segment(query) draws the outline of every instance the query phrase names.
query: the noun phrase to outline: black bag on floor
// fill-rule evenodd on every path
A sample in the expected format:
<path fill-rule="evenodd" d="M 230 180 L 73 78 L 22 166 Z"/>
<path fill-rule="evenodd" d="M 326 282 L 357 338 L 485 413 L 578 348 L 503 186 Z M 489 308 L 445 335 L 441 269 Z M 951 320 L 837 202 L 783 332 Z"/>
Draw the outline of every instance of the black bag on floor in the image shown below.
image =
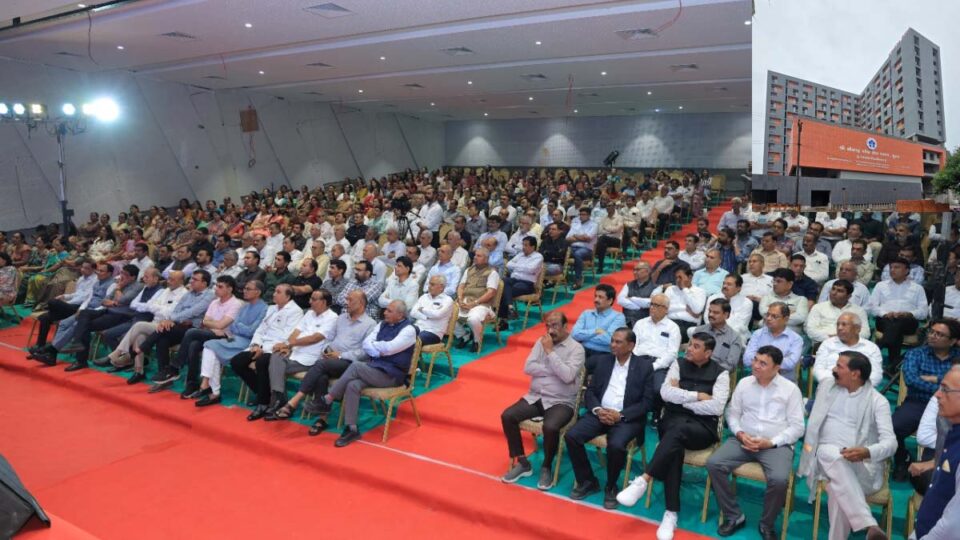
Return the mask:
<path fill-rule="evenodd" d="M 7 460 L 0 455 L 0 538 L 12 538 L 29 520 L 35 516 L 46 526 L 50 527 L 50 520 L 38 503 L 23 485 Z"/>

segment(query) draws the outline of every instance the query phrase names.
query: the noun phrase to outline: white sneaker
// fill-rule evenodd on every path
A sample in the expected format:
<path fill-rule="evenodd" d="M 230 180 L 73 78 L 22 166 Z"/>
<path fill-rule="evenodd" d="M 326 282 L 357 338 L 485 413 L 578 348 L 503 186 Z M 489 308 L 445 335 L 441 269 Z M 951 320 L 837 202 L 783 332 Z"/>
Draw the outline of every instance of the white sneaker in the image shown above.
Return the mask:
<path fill-rule="evenodd" d="M 660 525 L 657 530 L 656 536 L 658 540 L 673 540 L 678 519 L 677 512 L 665 511 Z"/>
<path fill-rule="evenodd" d="M 628 486 L 617 494 L 616 498 L 618 503 L 625 506 L 630 507 L 634 506 L 644 494 L 648 486 L 642 475 L 635 477 Z"/>

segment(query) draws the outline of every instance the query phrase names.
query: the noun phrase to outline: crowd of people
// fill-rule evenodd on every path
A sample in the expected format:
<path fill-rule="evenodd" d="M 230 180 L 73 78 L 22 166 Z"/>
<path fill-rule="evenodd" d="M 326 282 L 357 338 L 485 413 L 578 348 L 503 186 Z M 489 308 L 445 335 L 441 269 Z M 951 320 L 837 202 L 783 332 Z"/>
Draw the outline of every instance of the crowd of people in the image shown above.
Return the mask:
<path fill-rule="evenodd" d="M 710 196 L 709 171 L 641 174 L 518 171 L 506 176 L 481 169 L 419 171 L 313 189 L 285 187 L 202 204 L 183 200 L 176 209 L 130 207 L 115 220 L 96 212 L 64 238 L 56 226 L 38 228 L 29 244 L 20 232 L 0 239 L 0 303 L 23 303 L 36 309 L 40 330 L 28 358 L 50 365 L 71 354 L 68 371 L 84 370 L 91 363 L 116 371 L 132 370 L 128 384 L 148 382 L 153 393 L 183 381 L 182 398 L 201 408 L 219 403 L 225 365 L 251 389 L 255 402 L 247 420 L 287 420 L 301 407 L 318 416 L 308 433 L 324 432 L 333 402 L 341 401 L 346 427 L 334 444 L 342 447 L 362 437 L 357 426 L 360 391 L 409 384 L 416 348 L 455 339 L 455 347 L 477 351 L 489 324 L 506 328 L 515 314 L 513 298 L 536 292 L 543 276 L 557 276 L 569 265 L 571 287 L 580 289 L 589 262 L 603 273 L 612 248 L 628 249 L 649 237 L 666 238 L 672 224 L 695 219 L 698 228 L 682 242 L 666 241 L 662 261 L 635 264 L 632 280 L 619 290 L 602 283 L 593 289 L 594 307 L 571 321 L 559 310 L 544 316 L 546 333 L 532 348 L 523 370 L 532 378 L 529 392 L 503 412 L 502 423 L 513 465 L 502 479 L 508 483 L 533 474 L 518 428 L 523 419 L 542 417 L 545 450 L 537 487 L 553 488 L 552 466 L 563 440 L 577 481 L 570 497 L 579 500 L 602 490 L 605 508 L 634 504 L 655 480 L 663 481 L 666 509 L 657 537 L 671 539 L 677 524 L 684 452 L 718 447 L 706 464 L 725 520 L 717 533 L 727 537 L 746 524 L 728 476 L 741 463 L 760 462 L 768 484 L 758 529 L 762 538 L 776 538 L 775 522 L 786 496 L 796 448 L 803 440 L 798 474 L 812 486 L 825 479 L 832 539 L 865 529 L 869 539 L 885 538 L 865 500 L 887 483 L 887 462 L 894 482 L 912 478 L 919 491 L 928 493 L 917 520 L 918 538 L 949 538 L 956 521 L 943 509 L 957 503 L 949 460 L 960 459 L 957 431 L 936 416 L 960 423 L 960 353 L 958 229 L 937 236 L 935 252 L 925 259 L 918 216 L 780 213 L 739 198 L 715 225 L 703 213 Z M 642 447 L 648 421 L 660 437 L 646 469 L 624 490 L 616 489 L 633 441 Z M 606 479 L 601 488 L 584 450 L 597 435 L 607 435 Z M 938 262 L 947 280 L 943 318 L 930 316 L 937 280 L 929 276 L 928 260 Z M 878 388 L 902 373 L 907 399 L 893 411 Z M 798 383 L 804 372 L 817 383 L 817 392 L 804 400 Z M 915 432 L 925 451 L 913 461 L 905 440 Z M 295 395 L 289 397 L 286 383 L 293 374 L 300 378 Z M 910 348 L 919 331 L 926 344 Z M 724 419 L 732 437 L 722 442 Z M 148 362 L 157 366 L 147 382 Z"/>

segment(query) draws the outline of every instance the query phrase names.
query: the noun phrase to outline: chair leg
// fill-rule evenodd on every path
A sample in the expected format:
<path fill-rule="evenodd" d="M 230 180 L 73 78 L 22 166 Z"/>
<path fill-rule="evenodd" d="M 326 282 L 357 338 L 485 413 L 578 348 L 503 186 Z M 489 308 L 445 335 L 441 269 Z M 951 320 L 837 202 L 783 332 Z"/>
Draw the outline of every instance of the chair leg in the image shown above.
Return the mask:
<path fill-rule="evenodd" d="M 892 493 L 885 507 L 886 521 L 885 531 L 888 538 L 892 537 L 893 513 L 893 504 Z"/>
<path fill-rule="evenodd" d="M 382 439 L 383 444 L 387 442 L 389 426 L 390 426 L 392 412 L 396 398 L 392 398 L 389 403 L 386 410 L 386 417 Z"/>
<path fill-rule="evenodd" d="M 709 502 L 709 496 L 711 485 L 711 480 L 708 474 L 706 481 L 703 500 L 704 498 L 701 514 L 701 523 L 705 523 L 706 519 Z"/>
<path fill-rule="evenodd" d="M 418 427 L 422 425 L 420 416 L 416 405 L 414 395 L 413 397 L 412 392 L 409 396 L 409 400 L 411 405 L 412 411 L 414 414 L 416 423 Z"/>
<path fill-rule="evenodd" d="M 28 335 L 27 344 L 28 347 L 31 346 L 31 343 L 35 333 L 36 333 L 38 324 L 38 320 L 34 317 L 31 327 L 30 331 Z"/>
<path fill-rule="evenodd" d="M 553 485 L 555 486 L 558 482 L 563 450 L 564 445 L 563 436 L 561 434 L 560 440 L 558 446 L 557 452 L 554 458 L 553 471 Z"/>
<path fill-rule="evenodd" d="M 822 481 L 818 481 L 817 484 L 816 493 L 814 503 L 814 512 L 812 536 L 812 540 L 817 540 L 818 536 L 820 516 L 822 493 L 823 489 L 822 485 Z"/>
<path fill-rule="evenodd" d="M 530 302 L 526 302 L 526 306 L 522 325 L 522 329 L 525 330 L 527 327 L 528 318 L 530 311 L 531 307 L 531 303 Z"/>
<path fill-rule="evenodd" d="M 500 319 L 499 317 L 495 320 L 494 324 L 496 329 L 496 335 L 498 343 L 498 344 L 502 346 L 503 344 L 500 327 Z"/>
<path fill-rule="evenodd" d="M 623 475 L 622 489 L 626 489 L 629 483 L 630 479 L 630 474 L 632 467 L 632 463 L 634 455 L 634 452 L 628 452 L 627 459 Z"/>
<path fill-rule="evenodd" d="M 654 479 L 651 476 L 651 480 L 647 486 L 647 490 L 645 504 L 645 508 L 650 508 L 651 502 L 652 490 L 655 483 Z"/>
<path fill-rule="evenodd" d="M 344 422 L 344 408 L 342 402 L 341 403 L 339 409 L 339 415 L 337 427 L 338 430 L 342 430 Z"/>
<path fill-rule="evenodd" d="M 449 372 L 450 378 L 455 378 L 456 374 L 452 360 L 452 356 L 448 349 L 443 351 L 446 356 L 448 361 Z"/>
<path fill-rule="evenodd" d="M 787 533 L 789 521 L 789 517 L 792 510 L 794 493 L 794 488 L 795 476 L 791 473 L 788 480 L 787 499 L 783 511 L 783 520 L 781 530 L 781 540 L 787 540 Z"/>
<path fill-rule="evenodd" d="M 431 353 L 429 364 L 424 386 L 425 388 L 429 388 L 431 378 L 434 367 L 436 356 L 439 353 L 433 352 L 435 353 Z"/>

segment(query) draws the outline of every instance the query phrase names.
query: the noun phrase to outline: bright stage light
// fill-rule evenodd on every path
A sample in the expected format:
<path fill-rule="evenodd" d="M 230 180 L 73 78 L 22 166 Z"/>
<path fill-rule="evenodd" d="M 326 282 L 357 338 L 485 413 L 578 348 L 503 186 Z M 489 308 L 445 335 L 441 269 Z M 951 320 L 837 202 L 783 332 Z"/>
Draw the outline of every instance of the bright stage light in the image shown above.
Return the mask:
<path fill-rule="evenodd" d="M 30 110 L 32 115 L 41 115 L 44 113 L 44 109 L 43 105 L 34 103 L 30 105 Z"/>
<path fill-rule="evenodd" d="M 15 103 L 12 108 L 14 113 L 19 116 L 24 114 L 26 110 L 23 104 L 19 103 Z"/>
<path fill-rule="evenodd" d="M 108 98 L 100 98 L 92 102 L 83 104 L 82 109 L 83 115 L 92 116 L 98 120 L 104 122 L 111 122 L 117 119 L 119 115 L 119 108 L 113 100 Z"/>
<path fill-rule="evenodd" d="M 75 115 L 76 111 L 76 107 L 71 103 L 67 103 L 62 106 L 62 110 L 63 114 L 67 116 L 71 116 Z"/>
<path fill-rule="evenodd" d="M 7 115 L 9 112 L 9 107 L 5 104 L 7 103 L 0 103 L 0 115 Z"/>

